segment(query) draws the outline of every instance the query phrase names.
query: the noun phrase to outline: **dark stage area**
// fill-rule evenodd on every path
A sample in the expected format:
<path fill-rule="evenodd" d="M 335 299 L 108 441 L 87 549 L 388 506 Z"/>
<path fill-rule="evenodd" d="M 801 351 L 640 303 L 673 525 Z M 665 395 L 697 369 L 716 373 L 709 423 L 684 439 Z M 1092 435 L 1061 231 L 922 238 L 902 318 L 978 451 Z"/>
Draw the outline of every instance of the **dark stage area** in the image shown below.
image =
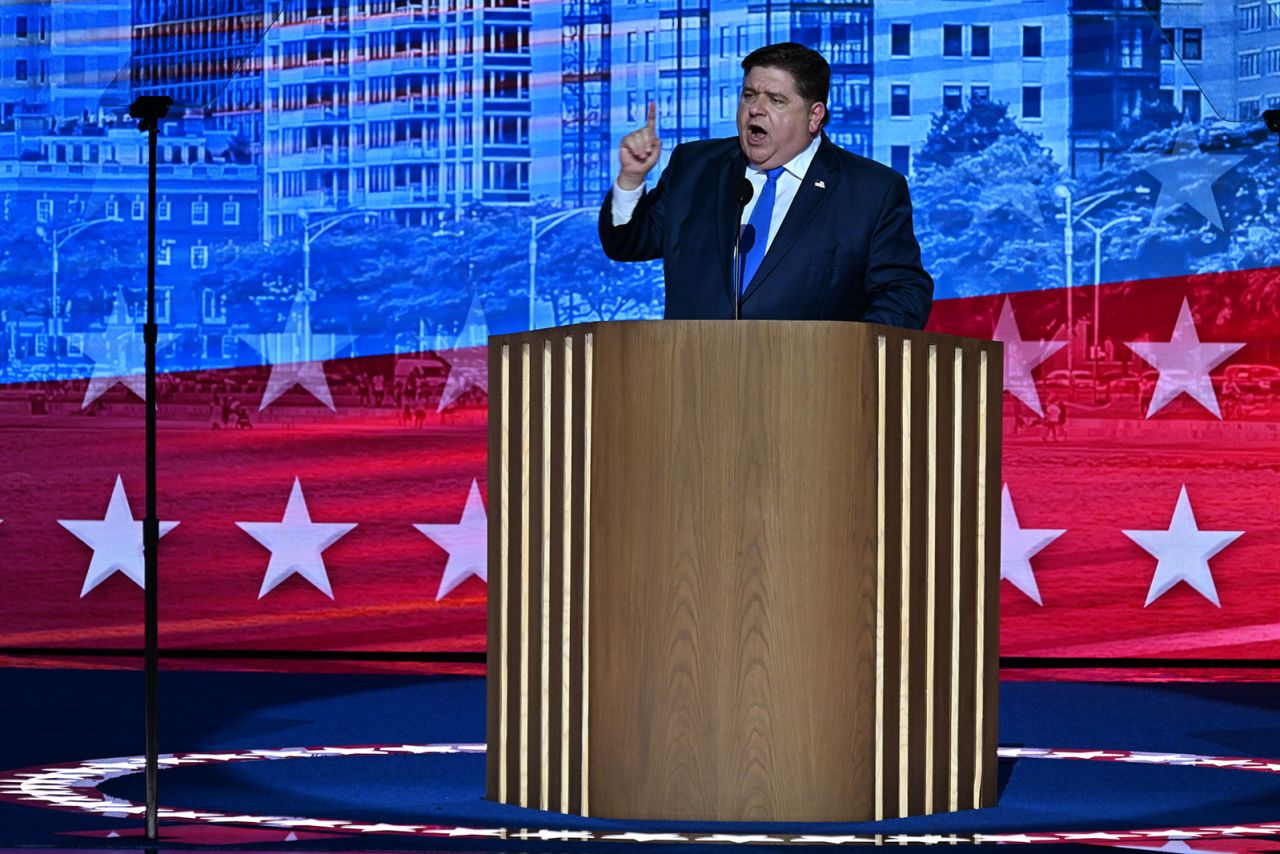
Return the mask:
<path fill-rule="evenodd" d="M 1103 845 L 1166 851 L 1238 851 L 1279 849 L 1280 829 L 1280 690 L 1263 683 L 1003 683 L 1000 700 L 1000 799 L 994 809 L 862 824 L 691 824 L 584 819 L 498 805 L 484 800 L 484 680 L 478 677 L 194 672 L 162 673 L 161 847 L 233 847 L 243 850 L 589 850 L 631 848 L 678 850 L 693 845 L 971 844 L 1052 843 L 1062 847 Z M 141 847 L 142 674 L 125 671 L 8 669 L 3 672 L 5 738 L 0 753 L 0 844 L 16 847 Z"/>

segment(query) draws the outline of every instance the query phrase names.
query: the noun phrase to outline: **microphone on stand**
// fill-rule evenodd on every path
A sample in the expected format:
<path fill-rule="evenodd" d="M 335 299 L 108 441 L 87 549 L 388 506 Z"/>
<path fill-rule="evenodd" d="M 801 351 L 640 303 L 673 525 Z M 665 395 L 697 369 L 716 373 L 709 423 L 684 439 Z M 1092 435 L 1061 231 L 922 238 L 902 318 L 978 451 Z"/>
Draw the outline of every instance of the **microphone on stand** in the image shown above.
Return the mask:
<path fill-rule="evenodd" d="M 735 223 L 735 238 L 733 254 L 734 320 L 740 319 L 740 309 L 742 286 L 741 278 L 743 273 L 741 261 L 741 244 L 743 229 L 741 222 L 743 211 L 754 195 L 754 187 L 749 179 L 742 177 L 736 189 L 737 207 L 737 215 Z"/>

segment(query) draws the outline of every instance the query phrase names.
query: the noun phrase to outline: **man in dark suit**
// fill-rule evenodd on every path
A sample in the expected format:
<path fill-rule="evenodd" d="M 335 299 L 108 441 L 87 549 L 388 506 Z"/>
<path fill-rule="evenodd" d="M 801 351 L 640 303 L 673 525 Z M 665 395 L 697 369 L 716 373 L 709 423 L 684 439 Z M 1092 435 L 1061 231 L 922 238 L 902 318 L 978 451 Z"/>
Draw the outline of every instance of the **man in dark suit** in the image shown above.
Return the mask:
<path fill-rule="evenodd" d="M 854 320 L 923 329 L 931 307 L 933 282 L 921 264 L 906 179 L 890 168 L 840 149 L 823 135 L 831 70 L 820 54 L 798 44 L 786 43 L 762 47 L 742 60 L 745 75 L 737 115 L 738 137 L 678 145 L 653 192 L 644 191 L 645 178 L 661 155 L 661 141 L 655 132 L 655 105 L 650 104 L 646 126 L 626 136 L 620 145 L 621 172 L 602 206 L 599 227 L 602 248 L 610 258 L 623 261 L 664 260 L 667 319 L 775 319 Z M 739 265 L 735 276 L 735 228 L 741 229 Z M 743 178 L 752 183 L 751 199 L 742 206 Z"/>

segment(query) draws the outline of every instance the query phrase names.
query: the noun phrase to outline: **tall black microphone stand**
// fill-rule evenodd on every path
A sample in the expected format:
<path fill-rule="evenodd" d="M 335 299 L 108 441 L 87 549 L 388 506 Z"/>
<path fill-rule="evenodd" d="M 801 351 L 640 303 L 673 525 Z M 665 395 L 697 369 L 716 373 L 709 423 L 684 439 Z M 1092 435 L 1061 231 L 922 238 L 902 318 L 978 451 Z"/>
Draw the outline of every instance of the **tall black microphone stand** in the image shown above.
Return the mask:
<path fill-rule="evenodd" d="M 148 187 L 147 314 L 144 326 L 145 364 L 145 450 L 146 508 L 143 523 L 144 581 L 145 801 L 145 835 L 148 840 L 158 839 L 158 800 L 157 793 L 158 759 L 158 552 L 159 530 L 156 468 L 157 428 L 156 355 L 158 332 L 155 310 L 157 187 L 157 161 L 159 121 L 167 115 L 173 100 L 167 96 L 141 96 L 130 105 L 130 116 L 139 119 L 139 129 L 149 135 Z"/>

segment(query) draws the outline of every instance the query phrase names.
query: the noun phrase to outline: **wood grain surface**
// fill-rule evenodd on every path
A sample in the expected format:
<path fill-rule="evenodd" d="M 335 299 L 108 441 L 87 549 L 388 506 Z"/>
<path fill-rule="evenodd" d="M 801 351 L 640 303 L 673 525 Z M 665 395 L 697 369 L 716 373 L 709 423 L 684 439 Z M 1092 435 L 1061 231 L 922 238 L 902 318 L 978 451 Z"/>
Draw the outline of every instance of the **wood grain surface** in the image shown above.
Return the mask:
<path fill-rule="evenodd" d="M 998 406 L 987 406 L 988 429 L 978 431 L 979 404 L 999 401 L 999 345 L 858 324 L 760 322 L 626 322 L 578 326 L 491 338 L 490 607 L 489 798 L 533 807 L 607 817 L 689 820 L 844 821 L 965 808 L 994 796 L 999 463 Z M 977 443 L 981 434 L 987 475 L 978 496 Z M 979 354 L 989 362 L 979 390 Z"/>

